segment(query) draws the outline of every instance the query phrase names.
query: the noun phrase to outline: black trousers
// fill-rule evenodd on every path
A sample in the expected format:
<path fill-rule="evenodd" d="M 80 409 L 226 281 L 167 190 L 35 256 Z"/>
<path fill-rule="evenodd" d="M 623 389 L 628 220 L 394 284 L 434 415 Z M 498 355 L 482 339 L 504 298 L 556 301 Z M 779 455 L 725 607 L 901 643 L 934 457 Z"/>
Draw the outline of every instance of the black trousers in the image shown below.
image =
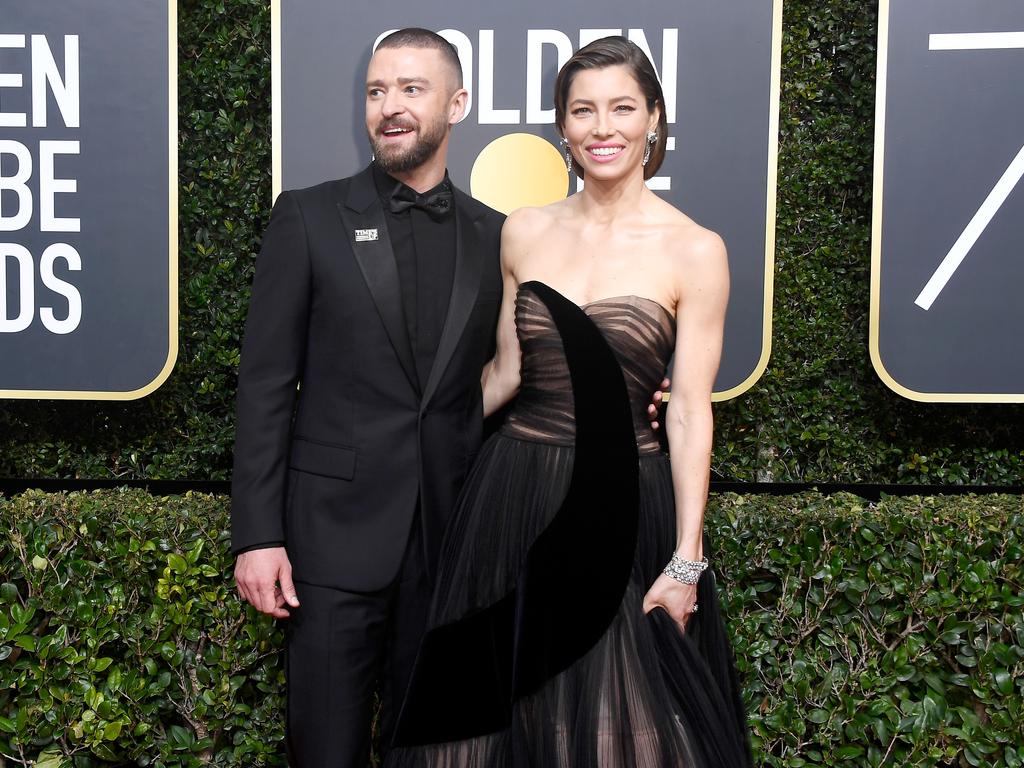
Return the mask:
<path fill-rule="evenodd" d="M 393 583 L 380 592 L 356 593 L 302 583 L 295 583 L 301 608 L 292 610 L 288 620 L 286 673 L 288 690 L 287 741 L 290 768 L 364 768 L 369 764 L 370 734 L 374 692 L 379 690 L 382 702 L 380 741 L 383 748 L 388 745 L 423 632 L 430 601 L 430 589 L 423 558 L 420 520 L 417 514 L 399 573 Z"/>

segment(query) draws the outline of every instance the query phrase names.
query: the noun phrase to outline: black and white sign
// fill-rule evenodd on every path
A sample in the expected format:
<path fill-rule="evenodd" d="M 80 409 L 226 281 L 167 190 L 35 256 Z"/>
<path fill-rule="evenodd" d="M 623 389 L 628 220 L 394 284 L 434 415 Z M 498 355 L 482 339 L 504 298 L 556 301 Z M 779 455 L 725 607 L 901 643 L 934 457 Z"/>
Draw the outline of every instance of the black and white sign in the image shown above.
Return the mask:
<path fill-rule="evenodd" d="M 175 2 L 126 3 L 121 0 L 63 0 L 59 3 L 0 0 L 0 397 L 104 399 L 131 399 L 149 394 L 165 380 L 173 367 L 177 346 L 177 226 Z"/>
<path fill-rule="evenodd" d="M 553 82 L 559 67 L 581 46 L 604 35 L 625 34 L 648 53 L 663 84 L 670 135 L 665 164 L 649 185 L 678 207 L 723 236 L 729 250 L 732 284 L 724 350 L 715 399 L 731 398 L 749 388 L 763 372 L 770 352 L 777 122 L 782 0 L 736 0 L 727 3 L 663 0 L 628 7 L 605 1 L 583 5 L 533 1 L 499 4 L 454 0 L 445 4 L 411 4 L 394 0 L 355 4 L 326 0 L 274 0 L 274 188 L 295 188 L 354 173 L 371 159 L 363 121 L 364 79 L 372 47 L 383 34 L 402 27 L 421 26 L 438 31 L 458 48 L 471 98 L 467 118 L 455 128 L 448 168 L 456 184 L 501 211 L 555 200 L 574 190 L 555 145 Z"/>
<path fill-rule="evenodd" d="M 1024 277 L 1024 5 L 1018 0 L 990 0 L 967 3 L 956 0 L 882 0 L 880 5 L 875 160 L 871 327 L 871 354 L 875 369 L 889 387 L 908 398 L 925 401 L 1024 402 L 1024 303 L 1020 297 Z"/>

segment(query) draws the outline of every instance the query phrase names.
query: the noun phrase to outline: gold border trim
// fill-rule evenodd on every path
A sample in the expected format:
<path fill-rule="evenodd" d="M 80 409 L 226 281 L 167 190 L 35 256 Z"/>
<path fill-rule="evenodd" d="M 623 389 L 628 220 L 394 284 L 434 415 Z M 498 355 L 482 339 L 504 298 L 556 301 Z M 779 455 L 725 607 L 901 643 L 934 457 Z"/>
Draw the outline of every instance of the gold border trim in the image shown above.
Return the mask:
<path fill-rule="evenodd" d="M 102 400 L 117 401 L 135 400 L 151 394 L 169 378 L 176 362 L 178 351 L 178 302 L 179 298 L 178 279 L 178 117 L 177 68 L 178 64 L 177 41 L 177 0 L 168 0 L 168 168 L 169 183 L 168 206 L 168 265 L 169 269 L 168 316 L 168 350 L 164 365 L 156 376 L 147 384 L 132 391 L 40 390 L 0 390 L 0 399 Z"/>
<path fill-rule="evenodd" d="M 271 0 L 271 124 L 272 180 L 272 205 L 281 192 L 282 180 L 282 114 L 283 108 L 281 90 L 282 79 L 281 74 L 281 39 L 282 35 L 281 24 L 281 0 Z"/>
<path fill-rule="evenodd" d="M 889 38 L 889 0 L 879 0 L 877 51 L 874 153 L 872 203 L 869 347 L 870 357 L 874 370 L 883 383 L 894 392 L 908 399 L 920 402 L 937 403 L 941 402 L 1014 403 L 1024 402 L 1024 394 L 960 393 L 938 393 L 917 391 L 900 384 L 887 370 L 881 357 L 879 342 L 883 204 L 886 106 L 887 102 L 887 62 Z"/>
<path fill-rule="evenodd" d="M 774 293 L 775 240 L 777 205 L 778 135 L 781 83 L 783 0 L 774 0 L 773 9 L 770 102 L 766 202 L 765 263 L 762 347 L 761 355 L 754 369 L 743 382 L 725 391 L 712 393 L 712 402 L 722 402 L 736 397 L 750 389 L 762 376 L 768 365 L 771 352 Z"/>

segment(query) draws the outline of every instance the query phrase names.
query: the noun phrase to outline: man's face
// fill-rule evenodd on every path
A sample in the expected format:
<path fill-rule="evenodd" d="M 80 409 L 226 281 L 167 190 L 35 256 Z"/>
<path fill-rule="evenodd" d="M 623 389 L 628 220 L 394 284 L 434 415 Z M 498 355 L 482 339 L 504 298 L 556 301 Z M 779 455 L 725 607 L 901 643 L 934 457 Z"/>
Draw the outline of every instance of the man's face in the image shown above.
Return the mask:
<path fill-rule="evenodd" d="M 466 92 L 456 88 L 454 76 L 439 51 L 433 49 L 404 47 L 381 49 L 374 53 L 368 67 L 366 93 L 366 127 L 375 158 L 382 169 L 392 174 L 410 171 L 422 165 L 434 156 L 445 142 L 451 124 L 461 118 L 464 101 L 458 95 Z"/>

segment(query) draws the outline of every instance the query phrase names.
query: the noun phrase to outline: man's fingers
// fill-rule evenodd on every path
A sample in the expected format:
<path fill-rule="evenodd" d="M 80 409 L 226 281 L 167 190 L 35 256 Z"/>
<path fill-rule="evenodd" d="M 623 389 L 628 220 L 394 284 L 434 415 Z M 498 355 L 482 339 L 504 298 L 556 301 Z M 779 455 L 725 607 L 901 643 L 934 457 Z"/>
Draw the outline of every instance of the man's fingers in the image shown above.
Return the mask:
<path fill-rule="evenodd" d="M 280 590 L 281 595 L 286 603 L 292 607 L 298 607 L 300 605 L 297 594 L 291 575 L 291 567 L 283 568 L 279 576 Z"/>
<path fill-rule="evenodd" d="M 291 575 L 291 567 L 283 548 L 269 548 L 245 553 L 238 557 L 235 571 L 238 593 L 241 599 L 250 603 L 260 612 L 276 618 L 286 618 L 290 615 L 285 606 L 298 607 L 299 603 Z"/>
<path fill-rule="evenodd" d="M 273 591 L 273 604 L 271 608 L 267 613 L 271 616 L 277 619 L 288 618 L 290 615 L 289 611 L 285 609 L 286 601 L 279 587 L 275 585 Z"/>
<path fill-rule="evenodd" d="M 290 613 L 281 606 L 276 606 L 271 610 L 266 613 L 276 619 L 282 619 L 290 617 Z"/>
<path fill-rule="evenodd" d="M 261 585 L 259 581 L 255 581 L 244 577 L 237 580 L 238 589 L 242 599 L 254 606 L 258 610 L 262 611 L 261 602 Z"/>
<path fill-rule="evenodd" d="M 240 599 L 246 602 L 252 603 L 251 595 L 244 577 L 236 572 L 236 587 Z"/>
<path fill-rule="evenodd" d="M 256 607 L 262 612 L 274 616 L 278 613 L 279 609 L 275 586 L 269 585 L 260 589 L 259 596 L 259 603 Z"/>

